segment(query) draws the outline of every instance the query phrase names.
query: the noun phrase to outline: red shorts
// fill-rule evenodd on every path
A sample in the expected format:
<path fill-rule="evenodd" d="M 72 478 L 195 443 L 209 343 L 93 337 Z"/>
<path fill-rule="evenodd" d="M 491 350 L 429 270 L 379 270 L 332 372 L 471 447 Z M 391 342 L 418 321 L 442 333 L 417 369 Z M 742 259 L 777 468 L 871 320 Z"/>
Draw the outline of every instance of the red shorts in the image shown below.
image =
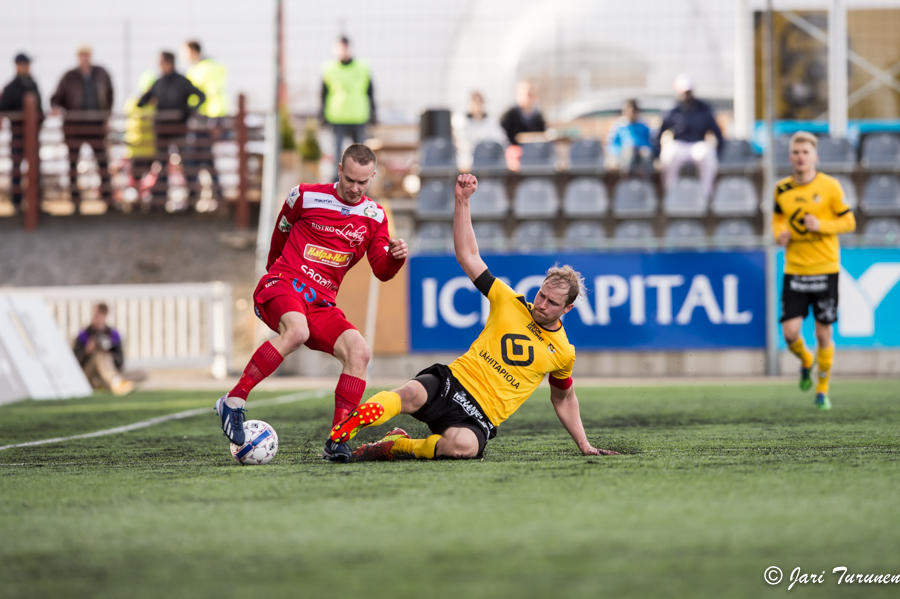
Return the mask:
<path fill-rule="evenodd" d="M 310 336 L 304 344 L 311 349 L 334 355 L 334 345 L 341 334 L 348 330 L 357 330 L 346 318 L 343 312 L 332 303 L 325 302 L 309 303 L 303 293 L 295 293 L 289 282 L 281 282 L 268 288 L 264 287 L 265 276 L 254 294 L 255 313 L 270 329 L 277 333 L 280 320 L 283 314 L 290 312 L 299 312 L 306 316 Z"/>

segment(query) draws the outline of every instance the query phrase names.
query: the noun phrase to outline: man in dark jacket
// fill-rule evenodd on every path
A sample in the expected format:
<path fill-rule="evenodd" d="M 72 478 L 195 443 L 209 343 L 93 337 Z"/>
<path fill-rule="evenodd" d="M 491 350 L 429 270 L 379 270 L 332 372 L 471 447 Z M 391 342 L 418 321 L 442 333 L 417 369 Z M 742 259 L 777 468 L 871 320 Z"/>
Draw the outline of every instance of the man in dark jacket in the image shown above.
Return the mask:
<path fill-rule="evenodd" d="M 660 159 L 665 171 L 665 184 L 667 188 L 674 186 L 678 179 L 681 169 L 686 163 L 691 162 L 695 164 L 699 173 L 701 183 L 706 199 L 711 198 L 718 167 L 717 153 L 723 149 L 723 136 L 710 105 L 694 97 L 693 90 L 693 83 L 688 76 L 682 74 L 675 78 L 674 86 L 678 102 L 674 108 L 664 115 L 662 124 L 656 136 L 654 147 L 660 154 Z M 661 135 L 666 131 L 672 131 L 674 141 L 666 149 L 660 152 Z M 713 133 L 717 140 L 717 147 L 713 148 L 705 139 L 707 133 Z"/>
<path fill-rule="evenodd" d="M 77 166 L 81 147 L 85 142 L 90 145 L 96 159 L 101 180 L 101 197 L 109 202 L 112 196 L 108 166 L 106 141 L 107 125 L 109 114 L 113 107 L 113 88 L 109 74 L 104 68 L 92 64 L 92 51 L 90 47 L 84 46 L 77 50 L 78 67 L 65 73 L 50 101 L 52 109 L 63 109 L 66 113 L 63 128 L 66 143 L 69 149 L 71 190 L 73 200 L 80 198 L 80 191 L 77 185 Z"/>
<path fill-rule="evenodd" d="M 32 92 L 36 94 L 38 110 L 42 114 L 40 94 L 36 83 L 30 73 L 31 60 L 27 55 L 20 53 L 15 58 L 16 77 L 4 88 L 0 100 L 0 112 L 21 112 L 24 108 L 24 98 L 27 93 Z M 12 137 L 11 151 L 12 169 L 11 181 L 12 189 L 12 203 L 17 207 L 21 204 L 22 196 L 20 187 L 21 183 L 21 164 L 24 154 L 23 142 L 24 136 L 24 125 L 21 119 L 12 119 L 11 123 Z"/>
<path fill-rule="evenodd" d="M 118 331 L 107 324 L 108 306 L 104 303 L 98 303 L 94 308 L 90 325 L 78 334 L 73 347 L 73 351 L 93 387 L 106 389 L 117 395 L 126 395 L 134 389 L 133 383 L 122 376 L 121 371 L 124 364 L 124 359 L 121 336 Z"/>
<path fill-rule="evenodd" d="M 519 133 L 528 132 L 544 132 L 546 128 L 545 122 L 541 113 L 537 108 L 535 90 L 531 83 L 523 80 L 518 83 L 516 93 L 516 105 L 509 109 L 501 118 L 500 123 L 507 135 L 510 144 L 518 145 L 517 137 Z"/>

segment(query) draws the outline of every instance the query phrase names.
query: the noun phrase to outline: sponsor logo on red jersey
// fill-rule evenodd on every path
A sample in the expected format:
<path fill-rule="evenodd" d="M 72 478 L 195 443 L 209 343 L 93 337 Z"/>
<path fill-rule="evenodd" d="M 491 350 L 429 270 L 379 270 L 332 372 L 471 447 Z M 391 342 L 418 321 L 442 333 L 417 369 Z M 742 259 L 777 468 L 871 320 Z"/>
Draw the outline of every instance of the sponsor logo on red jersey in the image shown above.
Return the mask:
<path fill-rule="evenodd" d="M 304 257 L 311 261 L 335 267 L 345 267 L 349 265 L 354 254 L 347 252 L 342 252 L 312 244 L 306 244 L 304 252 Z"/>
<path fill-rule="evenodd" d="M 310 226 L 315 230 L 327 233 L 333 233 L 345 238 L 349 241 L 351 247 L 355 247 L 359 245 L 364 241 L 367 231 L 367 227 L 363 225 L 356 227 L 351 223 L 346 224 L 342 229 L 338 229 L 334 226 L 321 224 L 314 221 L 310 221 Z"/>

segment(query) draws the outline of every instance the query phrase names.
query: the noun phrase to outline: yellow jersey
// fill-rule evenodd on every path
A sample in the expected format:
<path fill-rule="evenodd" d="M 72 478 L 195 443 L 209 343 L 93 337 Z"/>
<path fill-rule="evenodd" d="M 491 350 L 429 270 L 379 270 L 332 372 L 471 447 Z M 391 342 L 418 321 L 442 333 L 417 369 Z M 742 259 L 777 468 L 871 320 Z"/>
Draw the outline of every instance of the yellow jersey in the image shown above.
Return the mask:
<path fill-rule="evenodd" d="M 499 425 L 515 412 L 531 395 L 548 373 L 555 378 L 565 380 L 571 376 L 575 359 L 575 349 L 569 342 L 561 322 L 556 330 L 545 329 L 535 322 L 531 314 L 533 305 L 503 282 L 495 278 L 487 270 L 474 281 L 476 286 L 489 300 L 490 312 L 484 329 L 466 353 L 449 365 L 451 372 L 471 394 L 494 425 Z"/>
<path fill-rule="evenodd" d="M 855 219 L 850 207 L 844 202 L 844 193 L 839 182 L 834 178 L 818 172 L 810 182 L 803 184 L 796 183 L 793 177 L 787 177 L 777 183 L 774 193 L 773 232 L 776 238 L 785 230 L 792 234 L 785 251 L 785 274 L 798 275 L 830 274 L 840 272 L 840 251 L 838 235 L 855 230 Z M 820 221 L 820 231 L 813 232 L 807 230 L 803 219 L 810 213 Z"/>

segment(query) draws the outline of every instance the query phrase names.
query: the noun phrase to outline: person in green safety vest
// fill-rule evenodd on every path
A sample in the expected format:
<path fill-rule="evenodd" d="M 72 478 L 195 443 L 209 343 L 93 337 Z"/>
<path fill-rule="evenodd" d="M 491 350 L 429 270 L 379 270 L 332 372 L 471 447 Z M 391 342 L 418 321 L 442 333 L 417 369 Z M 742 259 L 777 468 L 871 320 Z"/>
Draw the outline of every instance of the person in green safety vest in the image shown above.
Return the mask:
<path fill-rule="evenodd" d="M 157 112 L 155 106 L 148 104 L 142 107 L 137 106 L 139 98 L 153 85 L 157 78 L 155 73 L 151 70 L 146 70 L 140 76 L 138 82 L 138 95 L 130 98 L 125 102 L 124 111 L 126 118 L 124 137 L 126 143 L 125 156 L 132 160 L 132 173 L 137 180 L 149 169 L 156 155 L 156 146 L 153 115 Z"/>
<path fill-rule="evenodd" d="M 376 122 L 376 110 L 372 80 L 368 64 L 364 61 L 354 59 L 351 52 L 350 43 L 347 37 L 342 37 L 334 44 L 335 59 L 327 62 L 322 66 L 321 119 L 332 126 L 335 140 L 335 170 L 334 179 L 337 180 L 337 164 L 342 153 L 344 139 L 349 136 L 353 143 L 362 143 L 365 139 L 365 124 Z"/>
<path fill-rule="evenodd" d="M 200 43 L 193 40 L 187 42 L 185 46 L 187 59 L 191 66 L 187 70 L 185 75 L 195 86 L 206 94 L 206 100 L 197 110 L 197 114 L 213 118 L 228 116 L 229 106 L 227 91 L 227 71 L 222 64 L 210 58 L 203 56 Z M 188 102 L 190 106 L 197 106 L 200 99 L 196 96 L 191 96 Z"/>

